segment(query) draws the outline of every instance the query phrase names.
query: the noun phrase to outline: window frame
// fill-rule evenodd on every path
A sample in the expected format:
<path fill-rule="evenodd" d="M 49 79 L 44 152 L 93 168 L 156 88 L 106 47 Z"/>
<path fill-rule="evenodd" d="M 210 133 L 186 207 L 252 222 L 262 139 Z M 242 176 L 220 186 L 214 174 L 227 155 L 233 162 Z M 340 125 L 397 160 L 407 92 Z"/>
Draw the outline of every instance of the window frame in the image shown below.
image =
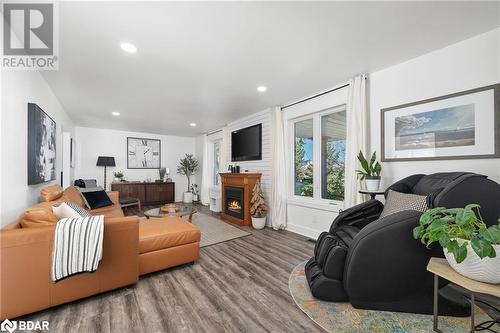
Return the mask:
<path fill-rule="evenodd" d="M 323 116 L 344 111 L 346 111 L 346 104 L 335 106 L 323 110 L 315 111 L 288 120 L 288 137 L 290 141 L 289 150 L 289 166 L 291 171 L 289 180 L 290 184 L 288 191 L 289 201 L 301 205 L 315 205 L 323 208 L 332 209 L 332 206 L 343 207 L 344 201 L 326 199 L 322 198 L 322 171 L 321 169 L 323 156 L 321 146 L 322 128 L 321 120 Z M 313 119 L 313 197 L 300 196 L 295 194 L 295 123 L 309 119 Z"/>

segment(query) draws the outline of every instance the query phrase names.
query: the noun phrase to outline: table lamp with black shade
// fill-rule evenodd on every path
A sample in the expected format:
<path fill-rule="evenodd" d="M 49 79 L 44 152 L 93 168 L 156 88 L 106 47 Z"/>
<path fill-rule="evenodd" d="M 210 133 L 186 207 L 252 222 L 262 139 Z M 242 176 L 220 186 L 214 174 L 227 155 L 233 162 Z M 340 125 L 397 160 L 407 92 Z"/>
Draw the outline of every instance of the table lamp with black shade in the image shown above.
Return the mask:
<path fill-rule="evenodd" d="M 96 166 L 104 166 L 104 190 L 106 190 L 106 169 L 108 166 L 112 167 L 116 166 L 114 157 L 106 156 L 99 156 L 97 161 Z"/>

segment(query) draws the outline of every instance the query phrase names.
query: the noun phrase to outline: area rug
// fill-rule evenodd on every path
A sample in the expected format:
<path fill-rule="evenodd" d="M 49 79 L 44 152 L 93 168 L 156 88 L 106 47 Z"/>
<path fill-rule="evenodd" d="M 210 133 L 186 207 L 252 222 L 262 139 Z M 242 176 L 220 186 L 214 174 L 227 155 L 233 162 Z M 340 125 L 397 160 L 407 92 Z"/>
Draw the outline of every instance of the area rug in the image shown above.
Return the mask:
<path fill-rule="evenodd" d="M 305 261 L 294 268 L 289 279 L 289 286 L 290 292 L 295 302 L 302 311 L 316 323 L 328 332 L 362 332 L 383 333 L 396 332 L 398 333 L 409 332 L 415 333 L 432 332 L 433 319 L 431 315 L 426 315 L 381 311 L 365 310 L 355 309 L 348 303 L 338 303 L 321 301 L 313 297 L 308 286 L 304 269 Z M 439 316 L 439 328 L 443 332 L 467 332 L 470 325 L 470 317 L 460 318 Z M 476 307 L 476 323 L 480 323 L 490 319 L 480 308 Z"/>
<path fill-rule="evenodd" d="M 200 228 L 201 234 L 201 238 L 200 247 L 208 246 L 234 239 L 250 235 L 252 234 L 236 227 L 232 226 L 225 222 L 213 217 L 206 214 L 200 213 L 195 213 L 192 218 L 192 223 Z"/>

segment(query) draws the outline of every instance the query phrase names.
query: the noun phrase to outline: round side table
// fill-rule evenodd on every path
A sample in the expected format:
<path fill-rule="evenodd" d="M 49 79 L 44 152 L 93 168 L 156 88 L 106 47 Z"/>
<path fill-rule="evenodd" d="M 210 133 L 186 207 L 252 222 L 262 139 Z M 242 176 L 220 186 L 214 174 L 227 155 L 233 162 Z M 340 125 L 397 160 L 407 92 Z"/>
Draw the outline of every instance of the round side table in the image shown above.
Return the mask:
<path fill-rule="evenodd" d="M 357 191 L 362 194 L 366 194 L 370 195 L 371 199 L 373 200 L 378 195 L 382 195 L 386 192 L 381 190 L 374 191 L 362 190 Z"/>

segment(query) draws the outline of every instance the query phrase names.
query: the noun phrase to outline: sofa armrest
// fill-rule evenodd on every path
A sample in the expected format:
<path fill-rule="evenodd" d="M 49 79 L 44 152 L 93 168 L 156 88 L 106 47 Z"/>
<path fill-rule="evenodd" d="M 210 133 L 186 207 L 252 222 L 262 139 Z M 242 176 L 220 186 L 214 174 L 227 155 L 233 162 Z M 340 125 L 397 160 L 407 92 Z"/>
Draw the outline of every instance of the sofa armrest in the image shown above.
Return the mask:
<path fill-rule="evenodd" d="M 107 193 L 109 197 L 114 204 L 118 204 L 119 206 L 119 192 L 117 191 L 109 191 Z"/>
<path fill-rule="evenodd" d="M 0 320 L 15 317 L 88 296 L 134 283 L 138 281 L 138 225 L 139 219 L 136 215 L 128 217 L 105 218 L 103 249 L 103 257 L 96 272 L 92 274 L 82 274 L 73 276 L 57 283 L 53 282 L 51 278 L 52 251 L 55 227 L 25 228 L 0 231 Z"/>
<path fill-rule="evenodd" d="M 432 275 L 426 271 L 426 266 L 434 251 L 428 249 L 418 240 L 413 239 L 412 229 L 418 225 L 421 212 L 407 210 L 387 216 L 372 223 L 360 231 L 355 237 L 349 249 L 344 272 L 344 287 L 351 300 L 372 301 L 376 302 L 391 301 L 404 295 L 417 294 L 421 290 L 428 290 L 429 285 L 432 286 Z"/>
<path fill-rule="evenodd" d="M 336 229 L 343 226 L 354 226 L 360 229 L 364 228 L 367 225 L 378 219 L 380 215 L 383 210 L 384 206 L 379 200 L 372 199 L 351 207 L 345 210 L 341 211 L 331 224 L 329 231 L 331 233 L 335 232 Z"/>
<path fill-rule="evenodd" d="M 14 317 L 39 310 L 48 307 L 50 303 L 50 295 L 49 291 L 51 254 L 49 248 L 54 236 L 54 227 L 35 228 L 4 230 L 0 230 L 0 320 Z"/>

